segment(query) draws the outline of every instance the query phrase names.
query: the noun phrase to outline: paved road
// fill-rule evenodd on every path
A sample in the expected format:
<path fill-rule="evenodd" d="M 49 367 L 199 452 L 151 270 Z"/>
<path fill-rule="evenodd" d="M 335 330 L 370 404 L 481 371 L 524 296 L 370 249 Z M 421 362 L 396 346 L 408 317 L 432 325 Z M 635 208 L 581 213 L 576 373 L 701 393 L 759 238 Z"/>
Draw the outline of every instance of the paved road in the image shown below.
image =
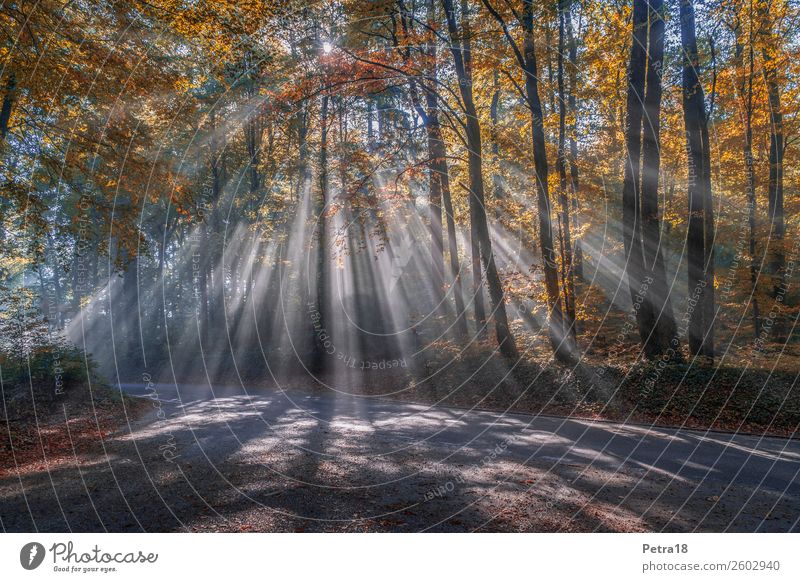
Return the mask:
<path fill-rule="evenodd" d="M 103 448 L 72 463 L 0 481 L 0 517 L 5 530 L 78 531 L 461 531 L 800 531 L 800 441 L 667 429 L 434 407 L 326 393 L 264 392 L 246 394 L 241 390 L 195 386 L 125 385 L 125 391 L 151 397 L 154 412 L 103 443 Z"/>

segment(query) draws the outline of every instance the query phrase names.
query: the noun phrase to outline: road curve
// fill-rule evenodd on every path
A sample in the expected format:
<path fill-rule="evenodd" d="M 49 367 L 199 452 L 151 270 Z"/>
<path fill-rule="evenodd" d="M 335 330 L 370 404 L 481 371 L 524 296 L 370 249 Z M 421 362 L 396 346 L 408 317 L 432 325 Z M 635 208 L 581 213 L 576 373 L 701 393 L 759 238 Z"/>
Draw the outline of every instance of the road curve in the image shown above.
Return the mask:
<path fill-rule="evenodd" d="M 240 388 L 128 384 L 123 390 L 151 399 L 153 411 L 99 444 L 95 451 L 61 464 L 0 479 L 0 518 L 4 531 L 689 531 L 800 531 L 800 440 L 668 429 L 569 419 L 435 407 L 329 393 L 244 391 Z"/>

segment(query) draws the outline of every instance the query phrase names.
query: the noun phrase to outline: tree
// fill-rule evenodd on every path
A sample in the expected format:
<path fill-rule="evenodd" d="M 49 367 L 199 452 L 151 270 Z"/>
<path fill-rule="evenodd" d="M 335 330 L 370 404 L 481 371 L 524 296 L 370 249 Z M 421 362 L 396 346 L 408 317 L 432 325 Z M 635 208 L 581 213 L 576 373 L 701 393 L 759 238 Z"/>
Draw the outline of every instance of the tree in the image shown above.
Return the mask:
<path fill-rule="evenodd" d="M 492 316 L 494 320 L 497 339 L 502 353 L 508 357 L 517 357 L 516 346 L 508 324 L 503 291 L 493 254 L 486 215 L 482 161 L 481 130 L 473 95 L 471 61 L 471 41 L 469 29 L 469 16 L 467 11 L 462 11 L 462 23 L 460 29 L 457 22 L 452 0 L 442 0 L 450 38 L 452 54 L 466 119 L 466 128 L 469 168 L 469 196 L 470 218 L 476 233 L 480 257 L 484 268 L 492 306 Z"/>
<path fill-rule="evenodd" d="M 559 283 L 558 266 L 554 246 L 548 180 L 548 165 L 544 129 L 542 102 L 539 93 L 538 69 L 534 33 L 534 18 L 533 1 L 523 0 L 521 19 L 523 35 L 523 44 L 521 49 L 511 33 L 505 19 L 488 0 L 483 0 L 484 5 L 502 28 L 506 39 L 524 76 L 524 92 L 520 89 L 530 113 L 531 121 L 531 137 L 534 161 L 539 227 L 539 244 L 542 257 L 547 301 L 549 325 L 548 330 L 551 344 L 556 355 L 560 360 L 569 361 L 576 356 L 576 347 L 572 341 L 565 322 Z"/>
<path fill-rule="evenodd" d="M 625 138 L 627 151 L 623 189 L 623 235 L 626 257 L 626 273 L 644 354 L 651 359 L 669 353 L 677 356 L 677 332 L 667 286 L 661 243 L 657 190 L 660 160 L 659 143 L 661 91 L 661 70 L 663 58 L 664 22 L 661 14 L 663 3 L 659 0 L 634 0 L 628 82 Z"/>
<path fill-rule="evenodd" d="M 714 353 L 713 331 L 715 314 L 714 299 L 714 222 L 711 189 L 710 149 L 708 125 L 703 88 L 699 78 L 699 61 L 695 25 L 694 7 L 691 0 L 682 0 L 680 4 L 680 17 L 683 60 L 683 104 L 688 156 L 688 179 L 689 223 L 687 239 L 689 268 L 688 292 L 689 304 L 688 342 L 690 354 L 704 356 L 713 359 Z"/>
<path fill-rule="evenodd" d="M 759 271 L 756 253 L 757 223 L 756 175 L 753 153 L 753 84 L 755 63 L 752 14 L 752 9 L 747 19 L 748 23 L 747 55 L 746 57 L 742 27 L 743 14 L 734 13 L 733 18 L 734 22 L 733 29 L 735 40 L 734 66 L 736 71 L 734 87 L 736 92 L 743 132 L 742 151 L 745 171 L 748 215 L 748 250 L 751 298 L 753 319 L 754 338 L 761 336 L 761 321 L 757 286 Z"/>
<path fill-rule="evenodd" d="M 778 60 L 779 42 L 773 26 L 774 15 L 770 12 L 777 11 L 778 7 L 765 2 L 759 2 L 761 26 L 760 33 L 763 37 L 762 49 L 763 75 L 767 90 L 769 117 L 769 160 L 768 197 L 768 213 L 770 228 L 768 243 L 769 269 L 772 280 L 772 297 L 776 299 L 781 295 L 785 268 L 785 256 L 783 248 L 783 241 L 785 233 L 784 192 L 784 161 L 785 151 L 784 128 L 779 72 L 781 65 Z M 782 325 L 776 321 L 775 330 L 777 335 L 783 335 Z"/>
<path fill-rule="evenodd" d="M 566 129 L 567 117 L 567 98 L 565 89 L 564 68 L 564 58 L 566 50 L 566 21 L 568 17 L 566 2 L 560 1 L 558 8 L 558 22 L 559 26 L 557 61 L 558 106 L 559 115 L 558 132 L 558 150 L 556 164 L 559 180 L 559 200 L 561 209 L 560 222 L 560 230 L 562 242 L 562 286 L 565 310 L 565 323 L 566 331 L 572 336 L 572 341 L 576 342 L 575 292 L 573 254 L 573 245 L 571 233 L 572 221 L 570 217 L 570 190 L 574 190 L 574 183 L 571 175 L 568 182 L 567 172 Z"/>

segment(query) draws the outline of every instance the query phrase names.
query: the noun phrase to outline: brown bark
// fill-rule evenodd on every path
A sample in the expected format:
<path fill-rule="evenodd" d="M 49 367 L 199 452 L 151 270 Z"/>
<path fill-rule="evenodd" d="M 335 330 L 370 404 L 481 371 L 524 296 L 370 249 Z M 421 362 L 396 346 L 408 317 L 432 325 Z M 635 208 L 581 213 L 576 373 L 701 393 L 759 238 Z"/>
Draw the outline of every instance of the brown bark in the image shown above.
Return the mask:
<path fill-rule="evenodd" d="M 767 248 L 769 274 L 772 280 L 772 297 L 778 299 L 782 292 L 786 261 L 783 246 L 785 231 L 784 188 L 784 153 L 785 147 L 780 82 L 778 76 L 779 65 L 776 61 L 777 46 L 767 6 L 763 6 L 761 15 L 762 25 L 762 34 L 766 37 L 762 47 L 763 71 L 767 92 L 770 120 L 768 198 L 768 216 L 770 223 L 770 231 Z M 784 332 L 781 318 L 773 325 L 775 340 L 783 339 Z"/>
<path fill-rule="evenodd" d="M 442 0 L 445 12 L 453 56 L 466 118 L 466 130 L 468 146 L 469 184 L 470 193 L 469 197 L 470 211 L 480 249 L 480 255 L 486 274 L 487 285 L 492 305 L 496 333 L 501 352 L 508 357 L 517 357 L 517 352 L 514 340 L 508 325 L 503 289 L 496 266 L 488 229 L 485 205 L 484 184 L 482 172 L 482 153 L 481 132 L 472 90 L 471 51 L 470 31 L 468 27 L 469 17 L 465 12 L 462 16 L 462 26 L 460 31 L 457 23 L 452 0 Z"/>
<path fill-rule="evenodd" d="M 568 360 L 574 357 L 574 345 L 569 341 L 565 326 L 558 277 L 558 269 L 554 247 L 548 181 L 548 167 L 543 120 L 543 113 L 538 84 L 538 70 L 533 29 L 533 0 L 523 0 L 523 12 L 522 21 L 524 33 L 523 51 L 522 53 L 525 77 L 525 89 L 527 104 L 531 114 L 531 129 L 537 196 L 537 207 L 539 219 L 539 243 L 542 255 L 549 320 L 549 332 L 550 340 L 556 355 L 559 359 Z"/>
<path fill-rule="evenodd" d="M 570 170 L 570 181 L 569 185 L 572 208 L 572 223 L 575 229 L 574 238 L 574 247 L 573 270 L 577 277 L 583 278 L 583 255 L 581 242 L 579 234 L 580 225 L 579 206 L 579 188 L 580 184 L 578 163 L 577 128 L 578 113 L 577 108 L 577 50 L 578 44 L 573 31 L 572 20 L 567 12 L 566 27 L 567 40 L 569 45 L 568 57 L 569 61 L 569 86 L 568 109 L 571 119 L 569 130 L 569 147 L 567 153 Z"/>
<path fill-rule="evenodd" d="M 626 269 L 631 297 L 644 353 L 649 359 L 670 352 L 677 358 L 677 342 L 676 327 L 670 301 L 660 240 L 660 225 L 657 194 L 660 157 L 658 152 L 660 123 L 661 82 L 660 77 L 663 54 L 664 23 L 661 14 L 663 3 L 659 0 L 634 0 L 632 40 L 628 73 L 629 77 L 625 139 L 627 152 L 623 188 L 623 237 L 626 255 Z"/>
<path fill-rule="evenodd" d="M 566 136 L 567 101 L 565 91 L 564 68 L 564 54 L 566 49 L 565 30 L 565 21 L 566 17 L 564 3 L 559 3 L 558 17 L 559 31 L 557 62 L 558 109 L 559 113 L 558 140 L 558 150 L 556 164 L 559 177 L 559 199 L 561 211 L 560 226 L 562 241 L 561 247 L 562 261 L 562 284 L 565 312 L 564 326 L 575 342 L 576 335 L 575 296 L 574 287 L 573 254 L 567 171 Z"/>
<path fill-rule="evenodd" d="M 328 149 L 328 117 L 329 97 L 326 93 L 321 97 L 320 128 L 319 173 L 319 191 L 317 199 L 316 215 L 317 219 L 316 276 L 316 316 L 320 319 L 314 324 L 321 330 L 325 330 L 329 334 L 327 315 L 327 290 L 328 280 L 327 233 L 325 211 L 328 200 Z M 326 368 L 325 350 L 319 333 L 315 333 L 312 366 L 312 370 L 317 373 L 323 373 Z"/>
<path fill-rule="evenodd" d="M 680 15 L 683 61 L 683 98 L 684 120 L 687 141 L 689 221 L 687 240 L 687 248 L 689 268 L 688 291 L 689 303 L 687 308 L 689 352 L 693 355 L 700 355 L 713 358 L 714 279 L 713 252 L 713 211 L 711 196 L 710 161 L 710 147 L 703 89 L 698 76 L 699 62 L 695 26 L 694 9 L 691 0 L 680 0 Z"/>
<path fill-rule="evenodd" d="M 744 49 L 741 30 L 739 24 L 735 27 L 734 32 L 736 39 L 735 55 L 737 68 L 736 83 L 743 129 L 743 159 L 745 167 L 748 208 L 748 226 L 749 232 L 748 243 L 749 267 L 751 290 L 751 300 L 753 312 L 754 336 L 757 340 L 761 333 L 760 309 L 757 293 L 757 284 L 759 273 L 759 269 L 756 257 L 757 202 L 756 193 L 756 181 L 752 146 L 753 134 L 752 130 L 754 59 L 752 27 L 751 22 L 748 43 L 748 61 L 745 65 Z"/>

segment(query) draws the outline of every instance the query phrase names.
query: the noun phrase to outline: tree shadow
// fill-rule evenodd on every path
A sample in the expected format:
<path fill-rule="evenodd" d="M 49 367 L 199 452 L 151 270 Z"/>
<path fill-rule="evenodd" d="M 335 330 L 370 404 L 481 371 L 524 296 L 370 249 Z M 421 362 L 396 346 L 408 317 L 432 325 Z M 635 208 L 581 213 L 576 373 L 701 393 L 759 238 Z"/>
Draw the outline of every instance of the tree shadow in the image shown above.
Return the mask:
<path fill-rule="evenodd" d="M 691 531 L 797 531 L 800 512 L 800 442 L 628 426 L 545 417 L 467 411 L 337 395 L 273 392 L 259 395 L 229 395 L 213 400 L 190 400 L 109 439 L 91 455 L 80 455 L 77 462 L 0 480 L 0 517 L 5 531 Z"/>

